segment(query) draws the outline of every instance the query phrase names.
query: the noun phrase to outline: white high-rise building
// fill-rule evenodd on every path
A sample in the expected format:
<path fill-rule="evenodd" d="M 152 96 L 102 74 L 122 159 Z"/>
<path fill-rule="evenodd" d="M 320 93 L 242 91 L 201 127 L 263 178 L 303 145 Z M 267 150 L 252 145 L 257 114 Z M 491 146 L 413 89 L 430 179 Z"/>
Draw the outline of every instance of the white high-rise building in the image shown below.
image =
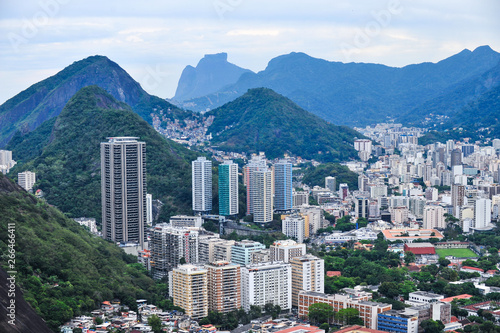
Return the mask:
<path fill-rule="evenodd" d="M 241 287 L 242 309 L 249 311 L 251 305 L 263 306 L 269 303 L 280 306 L 282 310 L 286 310 L 291 309 L 292 305 L 291 282 L 291 265 L 281 262 L 275 262 L 271 263 L 262 263 L 250 265 L 241 268 L 242 285 Z"/>
<path fill-rule="evenodd" d="M 247 190 L 247 210 L 246 214 L 249 215 L 253 214 L 254 210 L 254 194 L 256 193 L 254 190 L 254 173 L 257 171 L 267 170 L 266 161 L 260 156 L 252 156 L 251 160 L 248 163 L 244 168 L 244 182 L 246 186 Z"/>
<path fill-rule="evenodd" d="M 474 228 L 483 228 L 488 227 L 491 223 L 491 200 L 484 198 L 477 198 L 474 203 Z"/>
<path fill-rule="evenodd" d="M 198 157 L 196 161 L 192 161 L 192 207 L 193 211 L 200 213 L 206 213 L 211 211 L 212 207 L 212 162 L 204 157 Z"/>
<path fill-rule="evenodd" d="M 445 210 L 442 206 L 438 205 L 427 205 L 424 207 L 423 218 L 423 229 L 433 229 L 435 228 L 442 229 L 446 228 L 446 219 L 444 215 L 445 214 Z"/>
<path fill-rule="evenodd" d="M 101 182 L 102 204 L 102 230 L 104 238 L 116 242 L 137 242 L 144 248 L 145 233 L 144 233 L 146 217 L 146 143 L 137 141 L 138 137 L 113 137 L 101 143 Z"/>
<path fill-rule="evenodd" d="M 18 185 L 20 186 L 27 191 L 31 191 L 35 182 L 36 182 L 36 175 L 34 172 L 28 171 L 23 171 L 25 172 L 18 173 Z"/>
<path fill-rule="evenodd" d="M 273 219 L 272 192 L 272 172 L 269 170 L 264 170 L 260 171 L 253 171 L 252 184 L 253 212 L 254 217 L 253 221 L 256 223 L 270 223 Z"/>
<path fill-rule="evenodd" d="M 0 172 L 7 174 L 9 171 L 16 163 L 12 158 L 12 151 L 6 150 L 0 150 Z"/>
<path fill-rule="evenodd" d="M 306 225 L 306 219 L 299 215 L 296 214 L 292 215 L 287 215 L 282 221 L 282 233 L 289 237 L 296 239 L 301 244 L 305 239 L 309 237 L 309 224 Z"/>

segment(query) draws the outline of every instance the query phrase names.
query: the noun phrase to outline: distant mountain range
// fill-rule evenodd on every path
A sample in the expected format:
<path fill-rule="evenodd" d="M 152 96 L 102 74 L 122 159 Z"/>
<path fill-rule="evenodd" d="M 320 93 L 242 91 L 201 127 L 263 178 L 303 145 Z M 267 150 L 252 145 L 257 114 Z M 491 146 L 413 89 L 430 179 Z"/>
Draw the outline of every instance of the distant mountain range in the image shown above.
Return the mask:
<path fill-rule="evenodd" d="M 148 94 L 141 87 L 130 75 L 114 62 L 103 56 L 92 56 L 85 59 L 75 62 L 55 75 L 37 83 L 13 97 L 0 106 L 0 148 L 5 147 L 16 131 L 27 133 L 35 129 L 47 120 L 57 116 L 72 96 L 82 88 L 91 85 L 97 85 L 104 89 L 118 100 L 126 103 L 131 106 L 134 111 L 151 124 L 152 120 L 151 113 L 168 118 L 184 119 L 191 116 L 191 112 L 182 110 L 163 99 Z"/>
<path fill-rule="evenodd" d="M 423 63 L 397 68 L 377 64 L 332 62 L 311 57 L 303 53 L 293 53 L 276 57 L 270 61 L 266 69 L 257 73 L 243 73 L 236 83 L 224 87 L 206 96 L 184 100 L 178 105 L 197 111 L 216 108 L 244 94 L 250 88 L 264 87 L 272 89 L 295 102 L 301 107 L 332 123 L 355 126 L 362 126 L 388 120 L 390 118 L 407 123 L 422 124 L 430 114 L 449 113 L 463 106 L 477 96 L 478 90 L 487 91 L 497 84 L 489 81 L 490 73 L 500 63 L 500 54 L 494 51 L 488 46 L 483 46 L 471 51 L 467 49 L 437 63 Z"/>
<path fill-rule="evenodd" d="M 250 89 L 247 93 L 233 101 L 205 114 L 204 117 L 215 116 L 214 121 L 207 131 L 213 135 L 212 144 L 217 145 L 222 149 L 228 151 L 255 153 L 263 151 L 270 158 L 282 157 L 284 153 L 295 156 L 327 162 L 348 160 L 358 158 L 353 146 L 354 138 L 363 136 L 359 133 L 347 127 L 333 125 L 298 106 L 290 100 L 266 88 Z"/>
<path fill-rule="evenodd" d="M 56 206 L 71 217 L 96 217 L 99 222 L 101 216 L 100 177 L 100 142 L 105 142 L 107 137 L 120 136 L 135 136 L 146 142 L 147 160 L 147 191 L 163 202 L 160 218 L 165 221 L 171 215 L 191 212 L 191 160 L 195 159 L 199 154 L 163 137 L 141 118 L 125 103 L 119 101 L 98 86 L 88 86 L 80 90 L 71 98 L 57 118 L 50 119 L 33 131 L 23 136 L 17 133 L 6 148 L 13 151 L 13 158 L 19 162 L 11 172 L 12 177 L 25 170 L 36 172 L 38 181 L 35 187 L 42 189 L 48 202 Z"/>
<path fill-rule="evenodd" d="M 175 95 L 172 99 L 182 101 L 207 95 L 217 91 L 228 85 L 233 84 L 237 81 L 242 74 L 247 73 L 254 73 L 249 70 L 239 67 L 227 61 L 227 53 L 220 53 L 216 54 L 207 54 L 199 62 L 195 68 L 191 66 L 186 66 L 181 75 Z"/>

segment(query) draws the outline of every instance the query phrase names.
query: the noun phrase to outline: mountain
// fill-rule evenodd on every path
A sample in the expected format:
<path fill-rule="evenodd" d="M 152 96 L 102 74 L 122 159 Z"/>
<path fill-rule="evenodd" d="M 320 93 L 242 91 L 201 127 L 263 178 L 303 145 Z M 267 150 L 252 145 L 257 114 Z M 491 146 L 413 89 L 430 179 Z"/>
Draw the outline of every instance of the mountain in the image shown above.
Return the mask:
<path fill-rule="evenodd" d="M 409 123 L 418 126 L 426 126 L 435 124 L 437 125 L 447 121 L 441 116 L 455 118 L 456 113 L 469 104 L 480 98 L 483 94 L 487 93 L 491 90 L 500 85 L 500 61 L 497 65 L 480 75 L 454 85 L 445 90 L 441 95 L 436 98 L 429 100 L 415 108 L 410 110 L 407 114 L 400 117 L 400 121 Z"/>
<path fill-rule="evenodd" d="M 92 56 L 75 62 L 55 75 L 37 83 L 13 97 L 0 106 L 0 148 L 5 147 L 17 130 L 24 134 L 35 129 L 47 120 L 57 116 L 72 96 L 83 87 L 91 85 L 98 85 L 112 95 L 118 100 L 126 103 L 145 120 L 152 124 L 152 113 L 162 117 L 182 119 L 190 117 L 191 113 L 182 110 L 160 98 L 147 94 L 135 80 L 117 64 L 103 56 Z"/>
<path fill-rule="evenodd" d="M 309 159 L 313 158 L 320 161 L 338 161 L 356 158 L 357 155 L 353 147 L 354 137 L 363 137 L 359 133 L 346 127 L 335 126 L 308 112 L 298 106 L 290 100 L 266 88 L 251 89 L 244 95 L 204 115 L 207 117 L 214 116 L 214 121 L 207 131 L 213 135 L 212 144 L 218 144 L 223 150 L 252 153 L 264 151 L 269 158 L 281 157 L 285 153 Z"/>
<path fill-rule="evenodd" d="M 263 87 L 269 88 L 289 98 L 303 108 L 328 121 L 339 124 L 362 126 L 377 122 L 386 121 L 388 117 L 397 119 L 416 107 L 445 93 L 451 88 L 479 76 L 497 65 L 500 60 L 500 55 L 487 46 L 482 46 L 473 51 L 465 50 L 455 55 L 436 63 L 423 63 L 397 68 L 377 64 L 332 62 L 311 57 L 303 53 L 295 53 L 279 56 L 271 60 L 265 70 L 257 73 L 244 73 L 235 84 L 227 86 L 212 94 L 206 96 L 185 101 L 183 105 L 189 105 L 190 109 L 197 111 L 203 111 L 208 108 L 213 109 L 242 95 L 250 88 Z"/>
<path fill-rule="evenodd" d="M 59 326 L 74 316 L 89 312 L 99 307 L 101 302 L 107 300 L 120 299 L 122 303 L 136 309 L 136 298 L 143 298 L 153 303 L 160 304 L 165 301 L 166 285 L 157 283 L 147 276 L 146 271 L 133 256 L 128 255 L 115 245 L 91 234 L 82 227 L 59 211 L 29 194 L 0 173 L 0 252 L 8 253 L 9 236 L 8 225 L 15 225 L 16 255 L 15 262 L 16 282 L 23 292 L 16 295 L 17 314 L 20 324 L 28 322 L 27 329 L 22 328 L 19 332 L 47 332 L 47 324 L 56 333 Z M 30 303 L 34 310 L 26 308 L 26 304 L 22 302 L 21 298 Z M 46 326 L 34 313 L 45 319 Z M 6 286 L 2 283 L 0 294 Z M 33 325 L 39 325 L 38 329 L 33 329 Z M 2 328 L 2 332 L 11 332 Z M 4 327 L 2 320 L 0 328 Z"/>
<path fill-rule="evenodd" d="M 219 53 L 217 54 L 207 54 L 201 59 L 195 68 L 191 66 L 186 66 L 181 75 L 175 95 L 173 99 L 177 101 L 182 101 L 203 96 L 213 93 L 230 84 L 234 84 L 243 73 L 252 73 L 251 71 L 237 66 L 227 61 L 227 53 Z"/>
<path fill-rule="evenodd" d="M 484 93 L 477 99 L 471 102 L 454 115 L 450 117 L 450 120 L 444 125 L 449 128 L 457 128 L 461 127 L 464 131 L 475 132 L 490 138 L 500 138 L 500 85 L 497 85 L 496 87 Z"/>
<path fill-rule="evenodd" d="M 7 280 L 10 276 L 5 270 L 0 268 L 0 298 L 3 302 L 0 302 L 0 332 L 19 333 L 51 333 L 52 331 L 43 320 L 27 302 L 25 301 L 23 293 L 17 285 L 15 291 L 16 296 L 15 299 L 15 309 L 16 311 L 14 325 L 10 324 L 11 317 L 7 317 L 7 314 L 11 311 L 6 308 L 11 305 L 9 304 L 11 297 L 8 295 L 12 292 L 9 287 L 9 280 Z"/>
<path fill-rule="evenodd" d="M 56 206 L 71 217 L 95 217 L 99 222 L 101 217 L 100 172 L 100 143 L 113 136 L 135 136 L 146 143 L 147 191 L 156 199 L 160 199 L 163 203 L 160 218 L 166 220 L 171 214 L 191 212 L 191 170 L 190 161 L 197 158 L 197 154 L 172 141 L 166 139 L 159 134 L 126 104 L 117 100 L 98 86 L 89 86 L 82 89 L 73 96 L 56 119 L 49 120 L 34 131 L 24 136 L 16 135 L 8 146 L 13 152 L 13 158 L 19 161 L 17 166 L 11 171 L 11 175 L 17 175 L 19 171 L 30 170 L 36 172 L 37 178 L 36 188 L 42 189 L 48 202 Z"/>

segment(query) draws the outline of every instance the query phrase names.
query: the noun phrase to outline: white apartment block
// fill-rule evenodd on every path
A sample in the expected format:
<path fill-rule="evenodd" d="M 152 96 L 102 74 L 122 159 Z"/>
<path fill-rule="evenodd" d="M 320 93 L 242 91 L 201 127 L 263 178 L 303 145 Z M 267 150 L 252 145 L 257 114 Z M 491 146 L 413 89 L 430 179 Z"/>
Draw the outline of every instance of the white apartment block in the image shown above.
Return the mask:
<path fill-rule="evenodd" d="M 305 218 L 299 215 L 287 215 L 282 221 L 282 233 L 289 237 L 296 239 L 301 244 L 305 239 L 309 237 L 309 226 L 306 222 Z"/>
<path fill-rule="evenodd" d="M 27 191 L 31 191 L 35 182 L 36 182 L 36 175 L 34 172 L 28 171 L 23 171 L 25 172 L 18 173 L 18 185 L 20 186 Z"/>
<path fill-rule="evenodd" d="M 306 245 L 302 243 L 298 243 L 293 240 L 281 240 L 273 243 L 270 247 L 270 261 L 282 261 L 288 264 L 292 258 L 304 256 L 306 253 Z"/>
<path fill-rule="evenodd" d="M 178 215 L 170 217 L 170 224 L 174 227 L 202 227 L 203 221 L 201 216 L 200 215 L 194 216 L 181 215 Z"/>
<path fill-rule="evenodd" d="M 263 306 L 268 303 L 280 306 L 282 310 L 287 310 L 292 308 L 291 280 L 292 272 L 291 265 L 281 262 L 276 262 L 272 263 L 263 263 L 250 265 L 241 268 L 242 282 L 242 308 L 249 312 L 251 305 Z"/>

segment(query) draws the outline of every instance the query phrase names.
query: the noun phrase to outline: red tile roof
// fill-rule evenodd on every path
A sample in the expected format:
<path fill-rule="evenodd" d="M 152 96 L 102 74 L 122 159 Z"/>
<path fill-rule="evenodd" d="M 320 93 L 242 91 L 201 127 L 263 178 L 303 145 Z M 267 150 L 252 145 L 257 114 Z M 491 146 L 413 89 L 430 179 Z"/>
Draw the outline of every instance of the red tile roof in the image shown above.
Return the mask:
<path fill-rule="evenodd" d="M 474 270 L 480 272 L 484 272 L 484 270 L 479 268 L 468 266 L 462 266 L 461 270 L 462 269 Z"/>
<path fill-rule="evenodd" d="M 341 271 L 327 271 L 327 276 L 330 277 L 341 276 Z"/>

